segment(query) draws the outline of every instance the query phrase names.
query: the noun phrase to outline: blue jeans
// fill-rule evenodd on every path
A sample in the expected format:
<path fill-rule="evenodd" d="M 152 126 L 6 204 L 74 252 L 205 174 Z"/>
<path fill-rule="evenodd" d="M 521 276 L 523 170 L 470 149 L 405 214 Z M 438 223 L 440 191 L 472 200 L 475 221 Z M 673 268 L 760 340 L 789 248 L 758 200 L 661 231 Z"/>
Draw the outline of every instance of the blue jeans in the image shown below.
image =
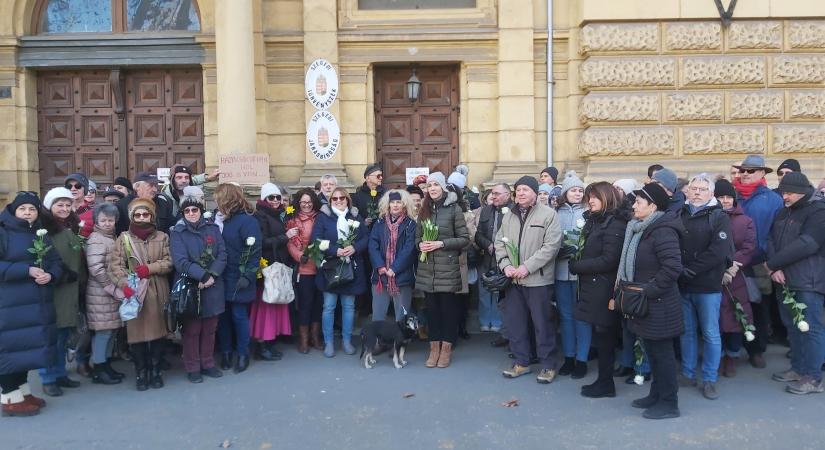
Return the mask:
<path fill-rule="evenodd" d="M 586 322 L 577 320 L 573 317 L 577 299 L 577 281 L 573 281 L 555 280 L 555 286 L 556 300 L 560 318 L 562 349 L 565 357 L 575 357 L 577 361 L 587 362 L 592 335 L 592 325 Z"/>
<path fill-rule="evenodd" d="M 230 353 L 234 350 L 239 355 L 248 356 L 249 354 L 250 333 L 249 314 L 249 304 L 245 303 L 226 302 L 226 309 L 220 316 L 218 330 L 218 338 L 222 353 Z M 232 339 L 234 329 L 235 345 L 234 349 Z"/>
<path fill-rule="evenodd" d="M 824 296 L 815 292 L 808 292 L 794 291 L 795 298 L 798 303 L 804 303 L 807 307 L 804 311 L 804 319 L 809 325 L 809 331 L 802 333 L 793 322 L 793 316 L 789 306 L 782 303 L 784 299 L 781 288 L 776 293 L 781 319 L 788 331 L 788 336 L 791 347 L 791 368 L 802 376 L 808 375 L 818 381 L 822 379 L 822 372 L 821 368 L 825 355 L 825 325 L 822 317 Z"/>
<path fill-rule="evenodd" d="M 717 381 L 722 349 L 719 325 L 722 294 L 718 293 L 682 293 L 682 305 L 685 329 L 684 333 L 681 337 L 681 358 L 683 375 L 690 379 L 694 379 L 698 356 L 697 328 L 701 329 L 702 339 L 704 343 L 703 348 L 702 377 L 703 381 L 713 383 Z"/>
<path fill-rule="evenodd" d="M 43 384 L 54 384 L 58 378 L 67 376 L 66 364 L 67 342 L 70 334 L 71 328 L 57 328 L 57 338 L 56 351 L 49 367 L 39 369 L 39 374 Z"/>
<path fill-rule="evenodd" d="M 622 329 L 623 335 L 622 339 L 623 345 L 621 353 L 621 359 L 620 363 L 622 367 L 632 368 L 643 374 L 649 374 L 651 371 L 648 359 L 645 353 L 640 369 L 636 367 L 635 348 L 636 335 L 631 332 L 628 328 L 627 322 L 624 320 Z"/>
<path fill-rule="evenodd" d="M 484 288 L 483 284 L 478 282 L 478 289 L 479 297 L 478 310 L 480 325 L 481 327 L 488 326 L 500 329 L 502 324 L 501 314 L 498 307 L 499 292 L 491 292 Z"/>
<path fill-rule="evenodd" d="M 342 304 L 342 338 L 343 342 L 351 342 L 355 311 L 355 296 L 351 295 L 341 295 L 329 292 L 323 292 L 322 332 L 323 332 L 325 343 L 332 343 L 334 340 L 334 334 L 333 329 L 335 309 L 339 296 Z"/>

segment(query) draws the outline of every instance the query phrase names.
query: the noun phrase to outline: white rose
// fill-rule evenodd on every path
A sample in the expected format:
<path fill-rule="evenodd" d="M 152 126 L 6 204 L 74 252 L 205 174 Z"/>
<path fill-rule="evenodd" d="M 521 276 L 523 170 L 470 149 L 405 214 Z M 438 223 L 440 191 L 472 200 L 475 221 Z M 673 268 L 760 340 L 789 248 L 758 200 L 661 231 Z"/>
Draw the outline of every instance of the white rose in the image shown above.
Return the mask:
<path fill-rule="evenodd" d="M 251 247 L 252 246 L 254 245 L 256 241 L 255 239 L 256 238 L 251 236 L 246 239 L 246 245 Z"/>
<path fill-rule="evenodd" d="M 505 244 L 509 242 L 509 238 L 505 237 L 503 237 L 502 236 L 501 241 L 505 243 Z"/>
<path fill-rule="evenodd" d="M 80 229 L 84 228 L 85 224 L 85 221 L 80 221 L 78 225 Z"/>
<path fill-rule="evenodd" d="M 508 207 L 505 207 L 501 208 L 502 215 L 503 214 L 508 214 L 510 211 Z"/>
<path fill-rule="evenodd" d="M 640 386 L 644 384 L 644 376 L 638 374 L 636 375 L 635 375 L 633 380 L 636 385 L 640 385 Z"/>
<path fill-rule="evenodd" d="M 809 325 L 806 321 L 802 320 L 797 325 L 798 329 L 802 332 L 808 332 L 809 330 Z"/>
<path fill-rule="evenodd" d="M 579 228 L 583 228 L 583 227 L 585 224 L 585 220 L 581 218 L 578 218 L 576 222 L 576 226 Z"/>
<path fill-rule="evenodd" d="M 207 219 L 211 218 L 213 214 L 212 213 L 211 211 L 206 211 L 205 213 L 204 211 L 203 217 Z"/>
<path fill-rule="evenodd" d="M 358 229 L 360 225 L 360 222 L 356 221 L 352 221 L 351 227 L 354 229 Z"/>
<path fill-rule="evenodd" d="M 476 194 L 479 194 L 479 190 L 477 186 L 473 185 L 475 186 L 472 186 L 471 191 Z"/>
<path fill-rule="evenodd" d="M 747 331 L 743 334 L 745 334 L 746 341 L 750 342 L 754 340 L 755 338 L 754 334 L 750 331 Z"/>
<path fill-rule="evenodd" d="M 318 245 L 319 250 L 324 251 L 328 250 L 330 245 L 330 241 L 328 240 L 321 240 Z"/>
<path fill-rule="evenodd" d="M 39 237 L 42 237 L 46 235 L 48 233 L 46 229 L 39 229 L 36 231 L 36 235 Z"/>

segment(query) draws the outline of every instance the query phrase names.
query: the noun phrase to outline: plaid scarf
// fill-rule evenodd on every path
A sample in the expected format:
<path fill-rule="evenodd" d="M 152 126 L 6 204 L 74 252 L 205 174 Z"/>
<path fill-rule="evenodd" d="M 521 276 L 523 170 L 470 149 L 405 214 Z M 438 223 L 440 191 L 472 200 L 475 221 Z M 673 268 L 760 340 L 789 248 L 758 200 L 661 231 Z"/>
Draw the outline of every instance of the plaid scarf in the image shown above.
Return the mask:
<path fill-rule="evenodd" d="M 394 220 L 388 215 L 385 221 L 388 233 L 387 245 L 385 255 L 385 267 L 389 268 L 393 265 L 396 255 L 398 236 L 400 226 L 405 221 L 406 215 L 404 211 Z M 387 277 L 387 284 L 386 288 L 388 293 L 393 297 L 401 293 L 396 281 L 396 277 Z M 381 277 L 379 274 L 378 287 L 378 291 L 381 292 Z"/>

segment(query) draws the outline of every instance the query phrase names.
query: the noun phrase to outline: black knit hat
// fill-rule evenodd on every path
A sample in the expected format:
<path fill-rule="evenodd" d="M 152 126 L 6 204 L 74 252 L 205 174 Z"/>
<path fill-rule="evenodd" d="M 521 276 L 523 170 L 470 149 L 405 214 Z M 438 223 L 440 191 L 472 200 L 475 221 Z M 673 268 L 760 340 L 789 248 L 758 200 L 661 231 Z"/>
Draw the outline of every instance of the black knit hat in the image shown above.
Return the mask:
<path fill-rule="evenodd" d="M 731 182 L 725 179 L 720 179 L 715 182 L 714 193 L 715 197 L 729 196 L 736 199 L 737 195 L 735 190 Z"/>
<path fill-rule="evenodd" d="M 538 195 L 539 186 L 538 182 L 535 177 L 525 175 L 520 178 L 515 182 L 514 186 L 514 190 L 520 185 L 524 185 L 528 187 L 533 190 Z"/>
<path fill-rule="evenodd" d="M 789 169 L 794 172 L 801 172 L 801 167 L 799 162 L 795 159 L 786 159 L 781 163 L 777 169 L 777 173 L 784 169 Z"/>
<path fill-rule="evenodd" d="M 782 193 L 788 193 L 807 194 L 812 188 L 812 187 L 807 177 L 802 172 L 792 172 L 785 175 L 782 179 L 777 189 Z"/>
<path fill-rule="evenodd" d="M 657 210 L 663 212 L 667 209 L 669 202 L 669 196 L 662 186 L 657 183 L 649 183 L 641 189 L 633 191 L 637 198 L 642 198 L 651 203 L 653 203 L 657 206 Z"/>
<path fill-rule="evenodd" d="M 11 211 L 13 214 L 15 210 L 22 205 L 27 204 L 32 204 L 38 211 L 42 208 L 42 204 L 39 198 L 36 193 L 27 191 L 18 192 L 11 204 Z"/>
<path fill-rule="evenodd" d="M 192 172 L 190 168 L 187 166 L 180 164 L 174 166 L 174 170 L 172 176 L 174 177 L 175 174 L 181 173 L 185 173 L 191 176 L 192 176 Z"/>
<path fill-rule="evenodd" d="M 380 166 L 378 163 L 367 166 L 364 172 L 364 178 L 368 177 L 371 174 L 375 172 L 382 171 L 382 170 Z"/>
<path fill-rule="evenodd" d="M 202 214 L 204 212 L 205 206 L 201 200 L 197 197 L 193 196 L 185 196 L 180 202 L 179 206 L 181 211 L 185 210 L 186 208 L 194 206 L 200 209 Z"/>
<path fill-rule="evenodd" d="M 123 177 L 116 177 L 113 183 L 113 186 L 118 185 L 123 186 L 127 188 L 127 190 L 132 191 L 133 189 L 132 182 L 127 179 L 129 178 Z"/>
<path fill-rule="evenodd" d="M 541 173 L 548 173 L 554 181 L 555 182 L 557 182 L 558 178 L 559 170 L 552 166 L 550 166 L 543 169 Z"/>

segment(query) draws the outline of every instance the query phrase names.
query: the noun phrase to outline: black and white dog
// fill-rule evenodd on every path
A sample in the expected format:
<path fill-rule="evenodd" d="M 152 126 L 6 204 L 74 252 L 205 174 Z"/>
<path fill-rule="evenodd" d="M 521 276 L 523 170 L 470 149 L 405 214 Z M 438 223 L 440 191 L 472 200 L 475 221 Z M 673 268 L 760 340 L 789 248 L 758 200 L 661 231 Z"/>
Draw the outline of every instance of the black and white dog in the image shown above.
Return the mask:
<path fill-rule="evenodd" d="M 370 323 L 362 329 L 361 336 L 361 358 L 364 358 L 364 367 L 370 369 L 377 363 L 373 355 L 373 351 L 379 343 L 383 342 L 388 344 L 392 342 L 393 354 L 393 360 L 394 366 L 398 369 L 404 367 L 407 363 L 404 358 L 407 345 L 415 335 L 419 327 L 419 320 L 417 316 L 411 313 L 404 312 L 404 316 L 401 321 L 396 322 L 389 320 L 379 321 Z"/>

